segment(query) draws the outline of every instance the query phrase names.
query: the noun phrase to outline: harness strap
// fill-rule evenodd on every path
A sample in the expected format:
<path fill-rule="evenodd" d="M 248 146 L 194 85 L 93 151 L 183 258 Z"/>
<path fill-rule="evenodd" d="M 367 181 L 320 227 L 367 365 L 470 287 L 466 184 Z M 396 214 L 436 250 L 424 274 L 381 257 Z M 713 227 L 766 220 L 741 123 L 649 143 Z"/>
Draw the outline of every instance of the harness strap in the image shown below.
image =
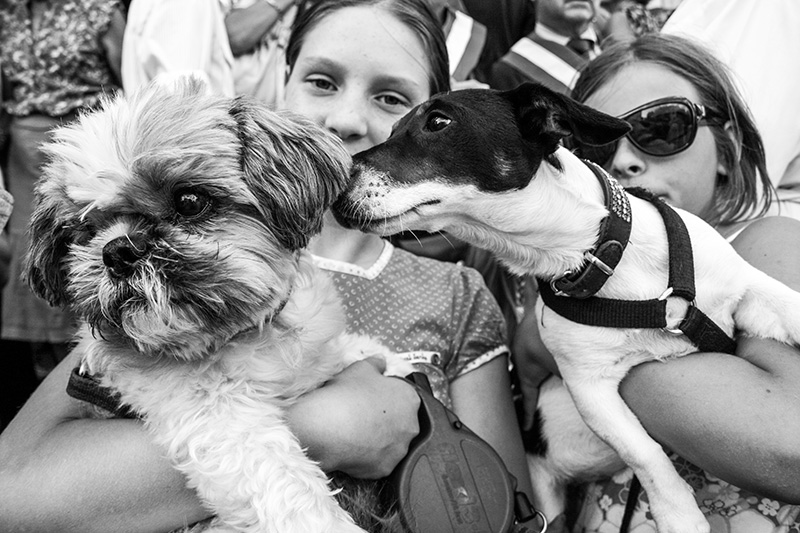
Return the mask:
<path fill-rule="evenodd" d="M 555 293 L 548 281 L 539 279 L 539 291 L 544 303 L 556 313 L 577 323 L 605 327 L 658 329 L 666 327 L 666 296 L 677 296 L 691 302 L 684 318 L 677 328 L 702 352 L 735 353 L 736 343 L 704 313 L 695 306 L 694 262 L 689 234 L 680 216 L 663 201 L 643 189 L 628 189 L 629 193 L 652 203 L 664 219 L 669 247 L 669 287 L 662 297 L 648 300 L 617 300 L 592 296 L 579 300 Z"/>
<path fill-rule="evenodd" d="M 641 492 L 641 484 L 637 476 L 634 475 L 629 486 L 628 497 L 624 510 L 624 512 L 621 523 L 619 533 L 629 533 L 632 518 L 637 505 L 638 499 Z"/>

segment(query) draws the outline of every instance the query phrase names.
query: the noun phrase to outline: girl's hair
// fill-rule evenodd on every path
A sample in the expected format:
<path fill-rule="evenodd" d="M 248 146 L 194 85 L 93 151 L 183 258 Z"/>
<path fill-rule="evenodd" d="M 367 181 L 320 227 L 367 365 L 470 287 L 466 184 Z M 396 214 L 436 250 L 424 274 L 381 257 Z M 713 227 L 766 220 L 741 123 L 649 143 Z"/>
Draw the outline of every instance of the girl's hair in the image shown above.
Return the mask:
<path fill-rule="evenodd" d="M 442 25 L 436 18 L 427 2 L 423 0 L 310 0 L 303 4 L 294 22 L 286 51 L 286 58 L 290 73 L 293 69 L 306 35 L 325 17 L 343 8 L 367 6 L 380 6 L 407 26 L 419 37 L 422 42 L 429 68 L 429 82 L 431 95 L 450 90 L 450 81 L 448 57 Z"/>
<path fill-rule="evenodd" d="M 699 93 L 700 103 L 704 105 L 710 118 L 708 124 L 714 135 L 718 158 L 729 174 L 717 176 L 714 210 L 709 221 L 712 225 L 731 223 L 764 214 L 775 193 L 767 172 L 763 142 L 748 108 L 735 86 L 728 68 L 709 51 L 694 41 L 674 35 L 661 33 L 649 33 L 634 39 L 613 44 L 592 61 L 582 70 L 571 95 L 577 101 L 584 102 L 628 65 L 645 62 L 662 66 L 691 83 Z M 732 136 L 724 128 L 729 122 Z"/>

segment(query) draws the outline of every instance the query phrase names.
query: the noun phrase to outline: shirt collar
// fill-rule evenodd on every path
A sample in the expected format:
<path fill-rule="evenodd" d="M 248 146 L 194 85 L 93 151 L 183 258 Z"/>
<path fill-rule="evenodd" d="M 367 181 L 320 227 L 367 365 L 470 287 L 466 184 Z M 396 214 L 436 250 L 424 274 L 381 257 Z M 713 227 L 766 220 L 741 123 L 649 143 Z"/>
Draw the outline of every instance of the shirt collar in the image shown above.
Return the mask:
<path fill-rule="evenodd" d="M 535 34 L 544 39 L 555 42 L 562 45 L 566 45 L 570 38 L 569 36 L 565 36 L 557 32 L 541 23 L 537 23 L 535 29 Z M 589 28 L 580 35 L 580 38 L 590 40 L 594 43 L 594 47 L 597 48 L 597 35 L 593 27 L 590 24 Z"/>

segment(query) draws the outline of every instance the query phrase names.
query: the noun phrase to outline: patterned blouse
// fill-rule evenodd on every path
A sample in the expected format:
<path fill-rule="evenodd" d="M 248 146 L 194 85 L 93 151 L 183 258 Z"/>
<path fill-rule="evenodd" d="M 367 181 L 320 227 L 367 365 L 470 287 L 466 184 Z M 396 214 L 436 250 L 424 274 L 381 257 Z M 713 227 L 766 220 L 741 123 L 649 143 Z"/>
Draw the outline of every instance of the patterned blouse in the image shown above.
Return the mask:
<path fill-rule="evenodd" d="M 680 475 L 694 489 L 696 502 L 710 524 L 712 533 L 800 533 L 800 506 L 780 502 L 732 485 L 706 472 L 673 453 L 671 457 L 673 464 Z M 632 473 L 631 469 L 625 469 L 606 481 L 589 485 L 585 499 L 573 533 L 619 533 L 628 498 Z M 631 519 L 629 533 L 657 533 L 654 520 L 649 511 L 649 504 L 646 493 L 642 490 L 638 495 L 635 510 Z"/>
<path fill-rule="evenodd" d="M 84 107 L 95 106 L 103 92 L 113 92 L 119 88 L 107 60 L 101 39 L 108 29 L 114 12 L 119 6 L 119 0 L 53 0 L 42 2 L 40 18 L 34 28 L 32 13 L 27 0 L 3 0 L 0 4 L 0 62 L 4 76 L 11 87 L 10 99 L 3 105 L 11 115 L 22 116 L 41 114 L 58 117 Z"/>
<path fill-rule="evenodd" d="M 367 270 L 351 264 L 314 256 L 315 264 L 330 274 L 345 307 L 347 325 L 350 332 L 372 336 L 397 353 L 401 354 L 428 377 L 434 396 L 451 409 L 450 384 L 459 377 L 499 357 L 508 357 L 508 349 L 505 343 L 505 322 L 497 304 L 477 271 L 463 266 L 424 258 L 396 248 L 387 242 L 379 259 Z"/>

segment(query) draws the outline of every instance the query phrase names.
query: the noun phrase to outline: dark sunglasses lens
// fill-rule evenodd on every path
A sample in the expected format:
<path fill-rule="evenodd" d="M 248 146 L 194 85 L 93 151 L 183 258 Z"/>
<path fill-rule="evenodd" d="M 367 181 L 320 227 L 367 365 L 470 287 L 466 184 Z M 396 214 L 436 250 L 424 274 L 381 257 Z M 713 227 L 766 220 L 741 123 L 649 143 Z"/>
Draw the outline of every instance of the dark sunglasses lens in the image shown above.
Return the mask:
<path fill-rule="evenodd" d="M 617 146 L 616 142 L 595 146 L 585 144 L 578 142 L 573 139 L 573 146 L 575 155 L 583 159 L 591 161 L 601 166 L 605 166 L 612 158 L 616 150 Z"/>
<path fill-rule="evenodd" d="M 643 151 L 651 155 L 664 156 L 676 153 L 687 147 L 693 140 L 696 130 L 696 124 L 691 111 L 686 104 L 678 102 L 673 103 L 666 103 L 642 110 L 634 115 L 624 118 L 632 125 L 632 130 L 628 136 L 634 144 Z"/>

